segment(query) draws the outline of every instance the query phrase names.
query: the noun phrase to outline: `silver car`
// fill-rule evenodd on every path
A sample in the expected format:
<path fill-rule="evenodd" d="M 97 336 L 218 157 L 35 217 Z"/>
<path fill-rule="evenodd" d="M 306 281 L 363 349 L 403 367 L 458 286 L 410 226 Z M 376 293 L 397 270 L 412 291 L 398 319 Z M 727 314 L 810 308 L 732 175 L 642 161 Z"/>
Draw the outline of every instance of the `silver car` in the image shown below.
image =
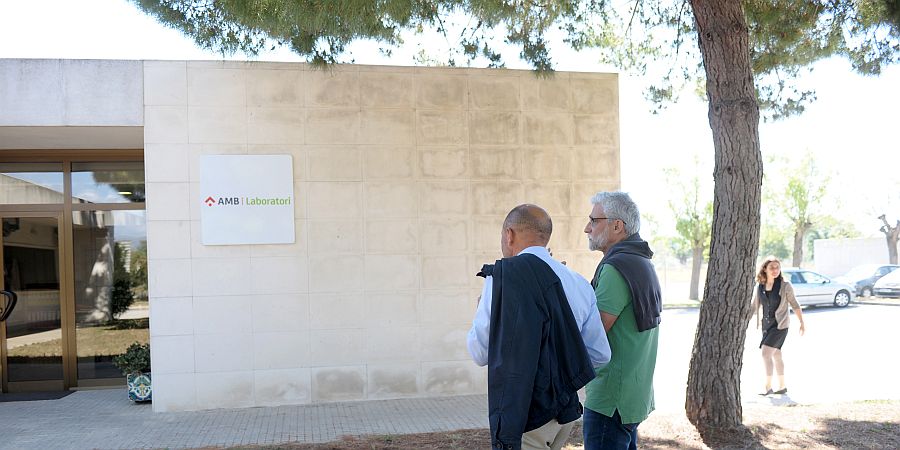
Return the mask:
<path fill-rule="evenodd" d="M 900 297 L 900 270 L 896 270 L 881 278 L 875 283 L 873 291 L 876 296 L 883 297 Z"/>
<path fill-rule="evenodd" d="M 853 300 L 855 289 L 850 285 L 834 281 L 827 277 L 818 273 L 804 269 L 796 268 L 783 268 L 782 272 L 784 276 L 793 286 L 798 303 L 802 306 L 813 305 L 833 305 L 839 307 L 845 307 Z"/>

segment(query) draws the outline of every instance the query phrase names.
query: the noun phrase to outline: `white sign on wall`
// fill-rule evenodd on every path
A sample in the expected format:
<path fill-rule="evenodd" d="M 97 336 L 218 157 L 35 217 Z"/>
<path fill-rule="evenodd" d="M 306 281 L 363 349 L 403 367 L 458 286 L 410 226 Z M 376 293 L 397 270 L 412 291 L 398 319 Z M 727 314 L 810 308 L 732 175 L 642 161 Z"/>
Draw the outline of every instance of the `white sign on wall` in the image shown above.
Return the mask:
<path fill-rule="evenodd" d="M 203 155 L 200 161 L 200 193 L 194 201 L 201 202 L 201 240 L 204 245 L 272 244 L 291 243 L 295 241 L 293 168 L 291 155 Z"/>

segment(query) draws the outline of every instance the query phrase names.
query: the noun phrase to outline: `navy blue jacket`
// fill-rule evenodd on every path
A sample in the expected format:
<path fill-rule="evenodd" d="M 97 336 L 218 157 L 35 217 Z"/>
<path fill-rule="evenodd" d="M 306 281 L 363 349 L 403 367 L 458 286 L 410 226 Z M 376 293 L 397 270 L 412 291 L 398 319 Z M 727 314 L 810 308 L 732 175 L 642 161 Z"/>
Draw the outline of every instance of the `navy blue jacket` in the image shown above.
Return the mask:
<path fill-rule="evenodd" d="M 499 448 L 520 449 L 522 433 L 536 429 L 554 419 L 562 423 L 569 423 L 582 415 L 582 408 L 576 392 L 593 379 L 595 374 L 573 314 L 559 279 L 550 267 L 537 256 L 529 254 L 521 254 L 515 257 L 498 260 L 493 266 L 485 265 L 481 273 L 493 276 L 493 284 L 488 352 L 488 398 L 492 445 Z"/>
<path fill-rule="evenodd" d="M 655 269 L 650 260 L 654 256 L 647 242 L 642 239 L 637 232 L 623 240 L 613 245 L 604 255 L 597 267 L 591 283 L 596 290 L 597 278 L 603 265 L 610 264 L 621 274 L 628 284 L 632 297 L 632 302 L 637 328 L 640 333 L 656 327 L 660 324 L 662 307 L 661 298 L 661 290 Z"/>

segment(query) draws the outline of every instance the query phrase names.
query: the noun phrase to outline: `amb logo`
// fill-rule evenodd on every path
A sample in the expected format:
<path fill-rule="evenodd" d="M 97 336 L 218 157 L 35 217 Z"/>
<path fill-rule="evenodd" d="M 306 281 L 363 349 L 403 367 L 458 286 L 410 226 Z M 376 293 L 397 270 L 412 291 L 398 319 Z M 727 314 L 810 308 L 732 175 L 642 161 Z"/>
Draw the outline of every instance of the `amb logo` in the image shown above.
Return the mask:
<path fill-rule="evenodd" d="M 219 206 L 251 206 L 255 207 L 262 206 L 290 206 L 293 200 L 289 197 L 280 198 L 274 197 L 216 197 L 208 196 L 203 202 L 210 207 L 218 205 Z"/>
<path fill-rule="evenodd" d="M 220 197 L 217 199 L 210 196 L 203 201 L 210 207 L 216 205 L 224 206 L 229 205 L 240 205 L 242 200 L 238 197 Z"/>

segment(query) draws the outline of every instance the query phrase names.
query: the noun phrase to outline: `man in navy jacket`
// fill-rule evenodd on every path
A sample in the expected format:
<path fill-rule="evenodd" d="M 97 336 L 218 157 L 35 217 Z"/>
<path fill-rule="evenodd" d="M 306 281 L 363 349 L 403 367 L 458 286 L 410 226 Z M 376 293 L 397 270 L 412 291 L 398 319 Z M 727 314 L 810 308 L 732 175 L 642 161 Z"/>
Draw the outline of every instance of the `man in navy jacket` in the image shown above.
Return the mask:
<path fill-rule="evenodd" d="M 610 361 L 610 350 L 590 285 L 584 278 L 552 258 L 546 248 L 552 232 L 552 220 L 541 207 L 526 204 L 517 206 L 506 217 L 501 234 L 501 251 L 505 258 L 483 268 L 481 275 L 487 278 L 466 344 L 477 365 L 488 365 L 488 391 L 492 446 L 496 448 L 560 449 L 568 437 L 574 422 L 583 413 L 576 392 L 594 377 L 594 369 Z"/>

